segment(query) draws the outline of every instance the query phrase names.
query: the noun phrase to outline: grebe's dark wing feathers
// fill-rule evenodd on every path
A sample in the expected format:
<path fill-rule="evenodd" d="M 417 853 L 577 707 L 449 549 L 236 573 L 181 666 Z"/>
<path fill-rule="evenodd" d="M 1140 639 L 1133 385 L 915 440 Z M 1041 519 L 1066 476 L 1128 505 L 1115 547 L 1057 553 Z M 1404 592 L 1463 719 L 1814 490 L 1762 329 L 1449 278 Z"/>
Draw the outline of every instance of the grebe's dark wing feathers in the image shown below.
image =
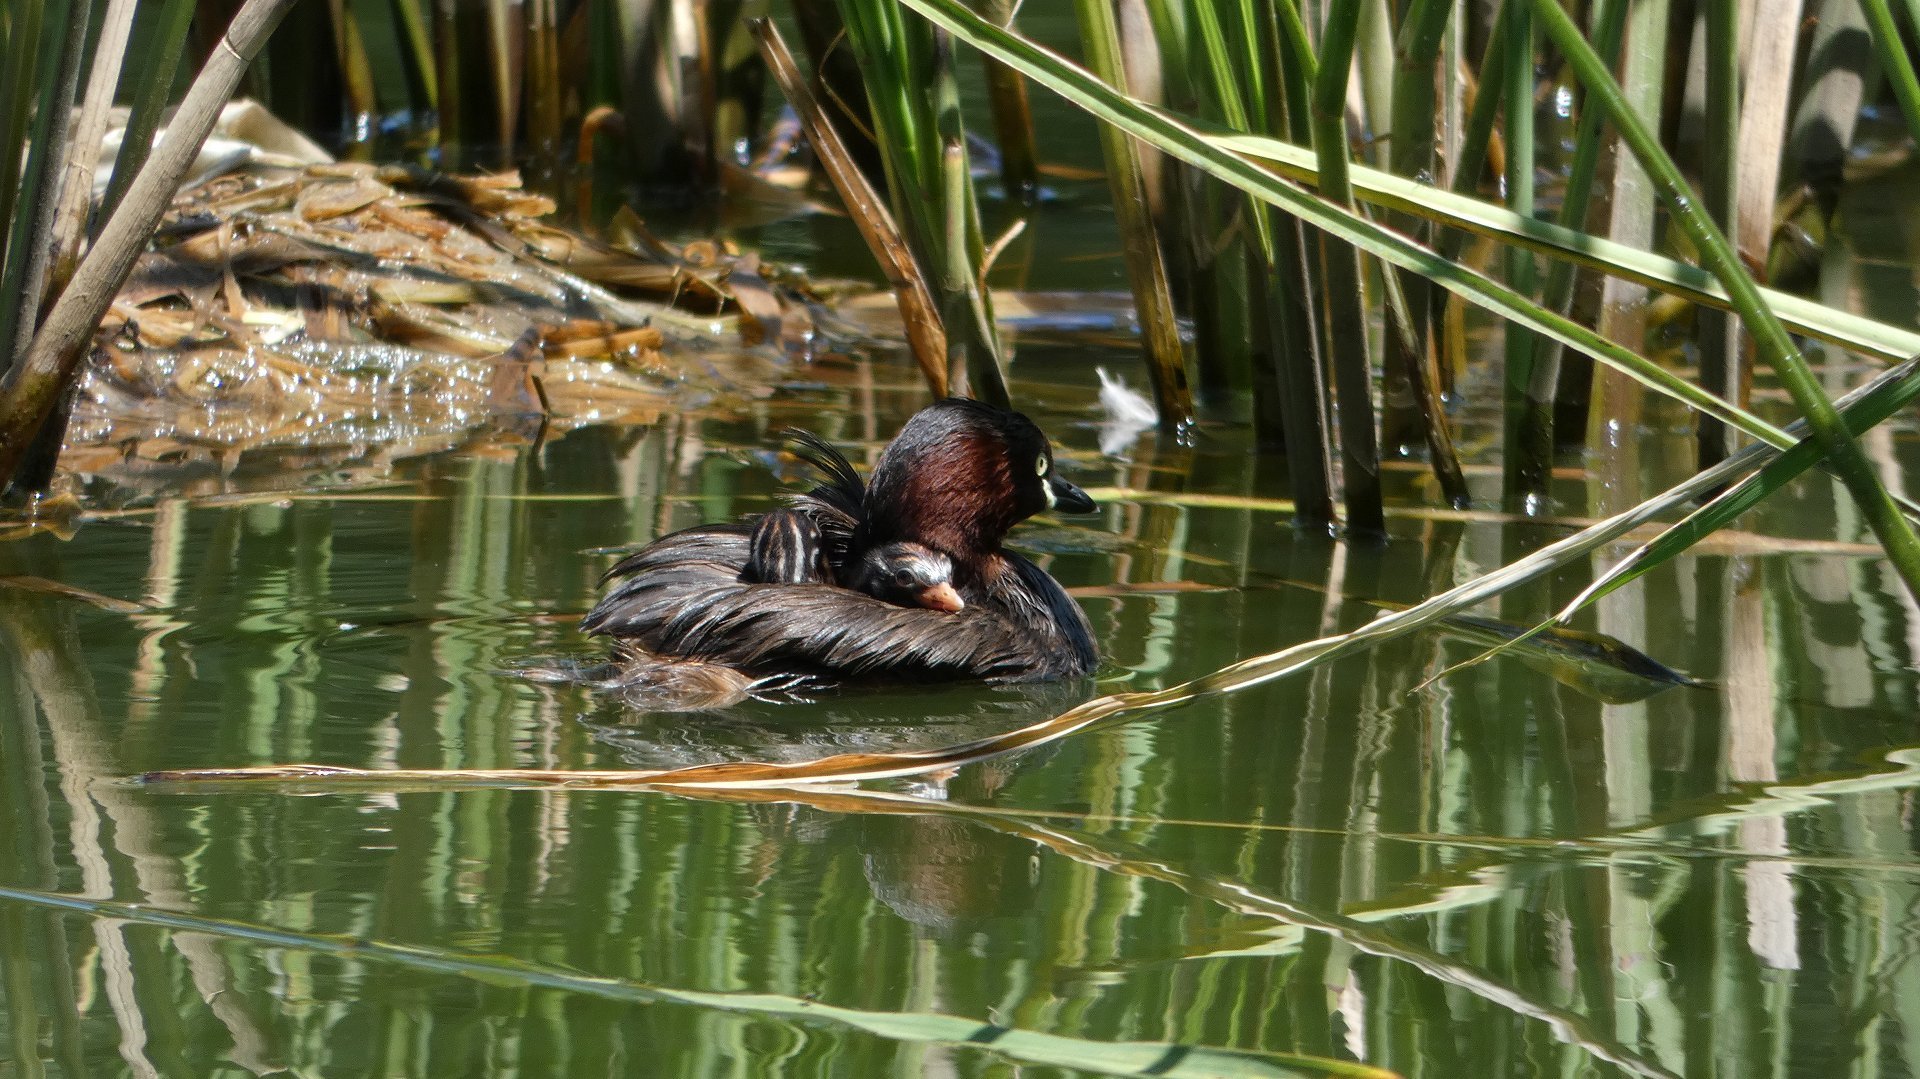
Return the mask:
<path fill-rule="evenodd" d="M 603 574 L 601 584 L 620 578 L 630 577 L 658 566 L 691 562 L 702 562 L 731 567 L 730 574 L 737 575 L 746 564 L 754 518 L 740 522 L 694 526 L 662 537 L 640 550 L 626 556 Z"/>
<path fill-rule="evenodd" d="M 1032 658 L 1021 648 L 1022 642 L 1003 621 L 982 612 L 944 612 L 903 608 L 837 587 L 806 585 L 770 586 L 742 585 L 735 589 L 708 589 L 675 605 L 672 615 L 639 641 L 645 647 L 724 662 L 749 670 L 826 671 L 837 677 L 980 677 L 999 682 L 1031 677 Z M 764 594 L 768 587 L 781 587 L 777 597 Z"/>
<path fill-rule="evenodd" d="M 749 537 L 733 525 L 675 533 L 624 561 L 618 581 L 581 623 L 587 633 L 613 635 L 653 654 L 717 662 L 749 672 L 824 672 L 833 676 L 974 677 L 997 681 L 1023 681 L 1052 674 L 1037 667 L 1052 658 L 1034 651 L 1031 639 L 1001 616 L 970 609 L 954 612 L 902 608 L 841 587 L 823 584 L 759 584 L 740 581 Z"/>
<path fill-rule="evenodd" d="M 1090 674 L 1098 664 L 1098 654 L 1090 625 L 1083 610 L 1047 572 L 1020 555 L 1005 551 L 1001 555 L 1014 572 L 1021 588 L 990 588 L 994 598 L 1002 604 L 1012 618 L 1033 633 L 1048 666 L 1045 676 L 1076 676 Z"/>

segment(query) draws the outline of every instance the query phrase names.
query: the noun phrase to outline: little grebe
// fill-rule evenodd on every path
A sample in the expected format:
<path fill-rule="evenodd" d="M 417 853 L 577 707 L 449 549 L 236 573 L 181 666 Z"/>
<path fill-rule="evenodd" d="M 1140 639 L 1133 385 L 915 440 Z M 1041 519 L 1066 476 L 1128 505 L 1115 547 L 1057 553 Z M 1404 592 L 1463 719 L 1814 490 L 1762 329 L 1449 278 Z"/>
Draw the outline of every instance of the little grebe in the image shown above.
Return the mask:
<path fill-rule="evenodd" d="M 825 473 L 826 481 L 785 509 L 736 523 L 705 525 L 670 534 L 622 560 L 605 577 L 616 583 L 581 623 L 585 631 L 617 638 L 628 663 L 693 661 L 730 668 L 749 677 L 977 678 L 1004 683 L 1090 674 L 1098 658 L 1086 616 L 1044 570 L 1000 545 L 1012 526 L 1040 511 L 1091 512 L 1096 506 L 1084 492 L 1057 476 L 1046 437 L 1025 416 L 963 399 L 946 399 L 917 413 L 882 453 L 867 483 L 836 450 L 812 436 L 800 437 L 796 452 Z"/>

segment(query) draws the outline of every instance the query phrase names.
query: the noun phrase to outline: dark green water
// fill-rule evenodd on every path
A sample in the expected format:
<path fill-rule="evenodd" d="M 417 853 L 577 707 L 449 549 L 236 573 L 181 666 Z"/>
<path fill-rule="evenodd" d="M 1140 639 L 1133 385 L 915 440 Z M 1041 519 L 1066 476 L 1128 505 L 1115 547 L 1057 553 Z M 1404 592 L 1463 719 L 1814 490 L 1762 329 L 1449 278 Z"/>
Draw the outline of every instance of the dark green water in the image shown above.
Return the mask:
<path fill-rule="evenodd" d="M 1915 791 L 1920 785 L 1920 620 L 1825 479 L 1804 480 L 1744 527 L 1803 545 L 1736 537 L 1611 598 L 1589 622 L 1706 682 L 1630 704 L 1602 704 L 1512 660 L 1421 685 L 1472 646 L 1427 635 L 1258 689 L 1126 723 L 932 782 L 749 797 L 568 790 L 139 787 L 120 780 L 142 770 L 302 761 L 375 767 L 619 768 L 949 743 L 1056 713 L 1096 687 L 910 689 L 702 716 L 639 714 L 582 688 L 534 684 L 507 673 L 527 663 L 598 654 L 573 628 L 611 554 L 672 528 L 766 508 L 777 491 L 771 432 L 795 424 L 874 450 L 922 398 L 899 360 L 824 361 L 768 402 L 678 410 L 654 427 L 587 427 L 534 448 L 500 437 L 394 462 L 380 484 L 283 490 L 243 470 L 220 497 L 170 498 L 0 549 L 0 1076 L 1057 1075 L 1117 1068 L 1112 1043 L 1147 1042 L 1131 1062 L 1156 1074 L 1313 1075 L 1355 1060 L 1410 1076 L 1899 1075 L 1920 1067 Z M 1084 486 L 1130 489 L 1094 518 L 1030 523 L 1018 543 L 1082 596 L 1106 657 L 1098 690 L 1155 688 L 1374 618 L 1378 608 L 1343 596 L 1413 601 L 1565 534 L 1565 528 L 1397 512 L 1387 546 L 1350 546 L 1296 533 L 1271 506 L 1180 504 L 1179 495 L 1278 496 L 1281 470 L 1231 430 L 1207 430 L 1192 451 L 1144 439 L 1125 462 L 1097 453 L 1091 364 L 1131 365 L 1125 352 L 1071 344 L 1024 349 L 1015 391 L 1062 446 L 1063 472 Z M 1681 424 L 1657 408 L 1616 470 L 1662 476 L 1691 458 Z M 1595 567 L 1582 564 L 1504 612 L 1523 619 L 1576 592 Z M 1891 473 L 1920 459 L 1911 415 L 1872 444 Z M 1911 310 L 1912 280 L 1869 260 L 1887 311 Z M 1600 468 L 1561 481 L 1569 514 L 1609 482 Z M 1065 206 L 1052 234 L 1071 254 L 1089 210 Z M 1391 473 L 1404 506 L 1432 503 L 1423 474 Z M 1055 270 L 1104 288 L 1118 260 Z M 139 605 L 133 610 L 45 590 L 36 578 Z"/>
<path fill-rule="evenodd" d="M 914 406 L 917 390 L 898 366 L 839 365 L 744 416 L 691 414 L 649 429 L 587 428 L 533 453 L 451 452 L 401 463 L 388 486 L 231 504 L 182 502 L 0 547 L 6 573 L 48 578 L 144 605 L 130 614 L 16 586 L 0 589 L 4 854 L 0 854 L 0 1073 L 406 1075 L 1045 1074 L 1119 1040 L 1355 1059 L 1412 1075 L 1897 1074 L 1920 1057 L 1920 967 L 1915 966 L 1916 619 L 1873 558 L 1804 552 L 1701 556 L 1606 605 L 1600 624 L 1718 687 L 1674 690 L 1633 705 L 1597 704 L 1516 663 L 1498 662 L 1414 692 L 1467 646 L 1427 637 L 1271 685 L 968 769 L 945 784 L 735 800 L 634 792 L 134 788 L 113 779 L 143 769 L 299 761 L 376 766 L 602 768 L 955 740 L 1057 711 L 1073 693 L 930 689 L 700 717 L 635 715 L 584 690 L 533 685 L 501 673 L 537 657 L 594 654 L 570 624 L 592 601 L 605 547 L 769 504 L 768 431 L 793 422 L 858 439 L 867 408 L 885 432 Z M 1360 549 L 1295 534 L 1274 511 L 1163 505 L 1112 501 L 1097 519 L 1030 524 L 1020 542 L 1085 597 L 1106 658 L 1103 686 L 1156 687 L 1372 617 L 1374 608 L 1285 583 L 1312 582 L 1352 595 L 1410 599 L 1561 531 L 1397 516 L 1390 545 Z M 1259 494 L 1263 467 L 1227 432 L 1120 464 L 1097 456 L 1085 406 L 1037 409 L 1078 482 L 1172 493 Z M 1822 480 L 1775 506 L 1770 530 L 1854 539 Z M 1025 359 L 1027 399 L 1067 402 L 1083 354 L 1061 349 Z M 1232 1075 L 1278 1065 L 1253 1056 Z"/>

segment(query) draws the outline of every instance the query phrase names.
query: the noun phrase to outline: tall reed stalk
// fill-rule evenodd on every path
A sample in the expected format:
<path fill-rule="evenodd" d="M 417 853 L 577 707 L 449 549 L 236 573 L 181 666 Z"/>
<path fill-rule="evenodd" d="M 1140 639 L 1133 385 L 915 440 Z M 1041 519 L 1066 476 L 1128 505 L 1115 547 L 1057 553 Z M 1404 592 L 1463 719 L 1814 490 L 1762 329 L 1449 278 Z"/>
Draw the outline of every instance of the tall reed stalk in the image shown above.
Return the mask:
<path fill-rule="evenodd" d="M 1738 39 L 1737 10 L 1733 4 L 1717 3 L 1704 5 L 1705 99 L 1705 128 L 1701 139 L 1707 147 L 1738 145 L 1739 121 Z M 1750 398 L 1750 369 L 1741 353 L 1736 323 L 1720 310 L 1702 310 L 1699 314 L 1700 377 L 1703 388 L 1744 407 Z M 1702 193 L 1707 212 L 1716 226 L 1729 236 L 1737 235 L 1738 158 L 1731 154 L 1707 152 L 1703 159 Z M 1703 470 L 1717 464 L 1736 450 L 1733 433 L 1715 417 L 1704 416 L 1699 420 L 1697 461 Z"/>
<path fill-rule="evenodd" d="M 1501 90 L 1505 100 L 1506 196 L 1507 206 L 1517 214 L 1532 216 L 1535 211 L 1534 77 L 1532 21 L 1525 5 L 1516 5 L 1510 13 L 1505 37 L 1504 78 Z M 1534 363 L 1535 337 L 1518 324 L 1507 323 L 1504 348 L 1505 483 L 1508 499 L 1521 503 L 1527 494 L 1529 485 L 1542 487 L 1551 467 L 1552 440 L 1522 440 Z M 1510 287 L 1525 297 L 1534 295 L 1537 270 L 1533 253 L 1522 248 L 1506 251 L 1506 279 Z"/>
<path fill-rule="evenodd" d="M 950 47 L 938 42 L 929 24 L 897 7 L 839 0 L 848 45 L 860 63 L 891 200 L 920 265 L 929 269 L 947 334 L 949 392 L 966 393 L 993 404 L 1008 405 L 997 331 L 981 274 L 984 258 L 979 212 L 968 170 L 957 80 Z"/>
<path fill-rule="evenodd" d="M 1515 443 L 1508 450 L 1510 494 L 1524 503 L 1546 505 L 1553 457 L 1559 446 L 1555 428 L 1563 347 L 1559 341 L 1538 337 L 1512 434 Z M 1563 228 L 1578 230 L 1585 226 L 1593 189 L 1605 147 L 1602 140 L 1604 113 L 1599 109 L 1578 108 L 1574 156 L 1569 166 L 1558 221 Z M 1602 0 L 1593 7 L 1594 43 L 1603 56 L 1618 57 L 1628 9 L 1627 0 Z M 1556 261 L 1549 267 L 1542 291 L 1542 304 L 1563 316 L 1571 312 L 1577 268 L 1572 262 Z"/>
<path fill-rule="evenodd" d="M 1352 247 L 1323 234 L 1320 246 L 1321 267 L 1327 287 L 1327 311 L 1323 338 L 1337 396 L 1342 468 L 1341 477 L 1348 527 L 1364 534 L 1382 534 L 1385 528 L 1373 396 L 1373 352 L 1367 335 L 1359 261 Z M 1319 184 L 1323 196 L 1351 210 L 1354 204 L 1348 173 L 1348 148 L 1345 125 L 1348 80 L 1361 13 L 1359 5 L 1334 5 L 1323 30 L 1311 103 L 1314 145 L 1320 167 Z"/>
<path fill-rule="evenodd" d="M 1193 424 L 1194 412 L 1185 357 L 1167 275 L 1167 267 L 1149 208 L 1149 192 L 1139 146 L 1118 130 L 1102 125 L 1100 132 L 1120 235 L 1158 411 L 1163 428 L 1178 432 Z M 1110 0 L 1077 0 L 1076 7 L 1090 68 L 1111 85 L 1123 88 L 1128 84 L 1122 62 L 1118 24 Z"/>

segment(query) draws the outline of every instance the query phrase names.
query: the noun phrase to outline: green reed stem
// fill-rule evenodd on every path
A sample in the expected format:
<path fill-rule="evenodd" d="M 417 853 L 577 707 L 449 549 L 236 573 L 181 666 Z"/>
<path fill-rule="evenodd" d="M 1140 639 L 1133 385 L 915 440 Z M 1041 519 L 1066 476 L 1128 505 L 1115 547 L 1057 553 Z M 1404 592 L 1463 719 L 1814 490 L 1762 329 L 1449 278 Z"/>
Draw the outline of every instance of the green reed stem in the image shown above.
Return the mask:
<path fill-rule="evenodd" d="M 60 17 L 52 26 L 53 61 L 36 81 L 39 106 L 31 133 L 32 160 L 15 207 L 7 249 L 24 257 L 8 258 L 0 280 L 0 357 L 10 366 L 25 351 L 40 314 L 47 273 L 56 242 L 54 232 L 68 152 L 69 120 L 77 90 L 92 7 L 91 0 L 72 0 L 56 9 Z"/>
<path fill-rule="evenodd" d="M 1920 79 L 1916 75 L 1912 58 L 1903 40 L 1887 0 L 1860 0 L 1872 31 L 1872 36 L 1882 68 L 1891 83 L 1911 135 L 1920 142 Z M 1916 23 L 1915 32 L 1920 34 L 1920 23 Z"/>
<path fill-rule="evenodd" d="M 1030 205 L 1038 195 L 1039 177 L 1033 122 L 1025 80 L 1016 72 L 983 54 L 982 62 L 991 114 L 1000 151 L 1002 184 L 1008 199 Z M 985 18 L 1002 27 L 1010 26 L 1018 5 L 1013 0 L 979 0 L 978 9 Z"/>
<path fill-rule="evenodd" d="M 406 46 L 420 80 L 426 108 L 437 109 L 439 101 L 437 70 L 433 38 L 419 0 L 393 0 L 396 13 L 405 35 Z"/>
<path fill-rule="evenodd" d="M 1268 236 L 1260 247 L 1271 252 L 1271 262 L 1257 279 L 1250 278 L 1248 292 L 1256 301 L 1256 349 L 1261 367 L 1272 370 L 1280 400 L 1277 417 L 1286 458 L 1296 526 L 1326 532 L 1336 525 L 1329 389 L 1324 341 L 1315 329 L 1324 311 L 1324 272 L 1315 259 L 1323 237 L 1296 216 L 1270 212 L 1268 204 L 1248 193 L 1247 202 L 1267 225 Z M 1242 33 L 1260 46 L 1248 59 L 1248 65 L 1279 73 L 1265 81 L 1264 128 L 1306 147 L 1313 143 L 1313 124 L 1310 86 L 1318 67 L 1296 4 L 1288 2 L 1260 4 L 1241 3 Z M 1250 272 L 1264 269 L 1250 262 Z"/>
<path fill-rule="evenodd" d="M 1521 497 L 1546 495 L 1555 443 L 1555 407 L 1564 345 L 1550 338 L 1538 337 L 1516 432 L 1518 452 L 1517 490 Z M 1583 229 L 1598 165 L 1605 145 L 1602 135 L 1604 111 L 1581 104 L 1574 154 L 1557 223 L 1564 228 Z M 1625 26 L 1628 5 L 1625 0 L 1600 0 L 1594 9 L 1594 42 L 1603 56 L 1617 59 Z M 1557 259 L 1550 264 L 1542 294 L 1541 305 L 1564 316 L 1570 310 L 1576 276 L 1576 265 Z"/>
<path fill-rule="evenodd" d="M 157 8 L 145 4 L 150 22 L 144 18 L 137 22 L 130 64 L 122 80 L 132 105 L 107 189 L 95 216 L 96 229 L 112 215 L 152 150 L 154 135 L 158 127 L 181 61 L 195 7 L 193 0 L 167 0 Z"/>
<path fill-rule="evenodd" d="M 1532 24 L 1527 7 L 1517 5 L 1510 14 L 1502 90 L 1505 102 L 1507 206 L 1514 213 L 1532 217 L 1535 209 L 1534 72 Z M 1518 500 L 1537 493 L 1526 490 L 1526 477 L 1545 477 L 1551 468 L 1551 445 L 1530 445 L 1520 440 L 1528 388 L 1532 380 L 1533 354 L 1537 338 L 1523 327 L 1511 322 L 1505 328 L 1505 375 L 1503 399 L 1505 420 L 1504 483 L 1508 498 Z M 1532 251 L 1511 247 L 1506 252 L 1507 282 L 1514 291 L 1529 298 L 1535 291 L 1537 267 Z"/>
<path fill-rule="evenodd" d="M 958 90 L 950 54 L 943 59 L 931 25 L 900 7 L 839 0 L 847 41 L 857 57 L 884 163 L 890 199 L 918 260 L 936 283 L 947 336 L 949 389 L 965 388 L 978 399 L 1005 406 L 1008 402 L 990 309 L 978 272 L 984 258 L 978 212 L 965 159 Z"/>
<path fill-rule="evenodd" d="M 33 111 L 23 104 L 34 100 L 33 82 L 42 45 L 42 29 L 46 4 L 40 0 L 29 0 L 13 5 L 9 15 L 4 63 L 0 65 L 0 92 L 10 104 L 0 111 L 0 147 L 11 148 L 0 156 L 0 231 L 0 253 L 4 253 L 7 267 L 26 260 L 28 252 L 12 245 L 8 237 L 24 182 L 30 177 L 38 154 L 28 143 L 27 127 Z"/>
<path fill-rule="evenodd" d="M 1450 190 L 1469 197 L 1478 191 L 1487 166 L 1488 153 L 1499 112 L 1506 59 L 1505 43 L 1513 9 L 1526 0 L 1503 0 L 1489 34 L 1486 51 L 1479 73 L 1478 90 L 1467 121 L 1460 148 L 1460 159 L 1452 178 Z M 1443 234 L 1444 240 L 1441 250 L 1450 258 L 1457 258 L 1467 238 L 1465 232 L 1451 230 Z"/>
<path fill-rule="evenodd" d="M 1332 447 L 1328 438 L 1328 391 L 1323 350 L 1314 329 L 1322 291 L 1316 288 L 1308 252 L 1318 250 L 1319 234 L 1292 216 L 1272 213 L 1266 203 L 1248 194 L 1244 199 L 1256 232 L 1256 249 L 1247 264 L 1247 293 L 1253 302 L 1252 332 L 1256 366 L 1278 400 L 1265 402 L 1274 415 L 1264 417 L 1261 398 L 1256 397 L 1256 427 L 1278 427 L 1279 441 L 1284 447 L 1296 526 L 1326 531 L 1337 522 L 1332 483 Z M 1260 5 L 1245 1 L 1238 6 L 1237 32 L 1251 46 L 1242 66 L 1279 73 L 1258 83 L 1262 96 L 1249 102 L 1262 130 L 1285 134 L 1300 145 L 1311 145 L 1313 128 L 1309 87 L 1317 66 L 1295 4 L 1285 1 Z M 1221 65 L 1214 70 L 1219 95 L 1226 98 L 1239 83 L 1231 66 Z M 1193 6 L 1204 19 L 1209 0 L 1199 0 Z"/>
<path fill-rule="evenodd" d="M 1706 117 L 1703 144 L 1708 147 L 1732 147 L 1738 144 L 1739 98 L 1737 6 L 1730 0 L 1718 0 L 1705 5 Z M 1748 402 L 1749 365 L 1740 353 L 1731 320 L 1724 311 L 1702 308 L 1698 313 L 1699 371 L 1703 388 L 1744 408 Z M 1702 182 L 1707 212 L 1726 235 L 1736 234 L 1738 162 L 1735 153 L 1705 153 Z M 1706 469 L 1726 458 L 1735 449 L 1732 431 L 1717 418 L 1702 415 L 1697 428 L 1697 466 Z"/>
<path fill-rule="evenodd" d="M 1327 359 L 1340 405 L 1337 413 L 1341 444 L 1343 494 L 1350 528 L 1363 533 L 1382 533 L 1385 527 L 1372 396 L 1373 355 L 1368 343 L 1358 257 L 1354 248 L 1330 236 L 1322 236 L 1321 257 L 1325 282 Z M 1319 167 L 1319 188 L 1325 197 L 1350 210 L 1354 207 L 1345 124 L 1346 95 L 1360 13 L 1358 4 L 1337 4 L 1330 10 L 1323 34 L 1311 101 L 1314 146 Z"/>
<path fill-rule="evenodd" d="M 950 390 L 964 389 L 977 399 L 1003 408 L 1012 406 L 1005 382 L 1002 351 L 984 273 L 985 255 L 977 199 L 972 180 L 951 38 L 943 31 L 920 26 L 931 35 L 933 76 L 931 97 L 932 125 L 940 147 L 939 161 L 943 254 L 938 275 L 947 321 Z M 964 388 L 952 382 L 956 372 L 966 375 Z M 964 349 L 964 356 L 951 355 L 956 343 Z"/>
<path fill-rule="evenodd" d="M 1159 233 L 1175 303 L 1191 320 L 1196 410 L 1226 413 L 1234 409 L 1236 393 L 1243 386 L 1251 390 L 1256 436 L 1278 445 L 1280 432 L 1277 422 L 1281 397 L 1274 365 L 1254 363 L 1256 323 L 1247 260 L 1261 257 L 1251 249 L 1264 224 L 1238 228 L 1233 218 L 1246 201 L 1182 162 L 1164 161 L 1158 190 L 1164 202 Z M 1158 53 L 1164 99 L 1187 112 L 1219 119 L 1242 106 L 1240 88 L 1222 73 L 1246 70 L 1249 64 L 1229 62 L 1217 37 L 1194 29 L 1206 17 L 1218 31 L 1218 11 L 1188 2 L 1145 5 Z"/>

